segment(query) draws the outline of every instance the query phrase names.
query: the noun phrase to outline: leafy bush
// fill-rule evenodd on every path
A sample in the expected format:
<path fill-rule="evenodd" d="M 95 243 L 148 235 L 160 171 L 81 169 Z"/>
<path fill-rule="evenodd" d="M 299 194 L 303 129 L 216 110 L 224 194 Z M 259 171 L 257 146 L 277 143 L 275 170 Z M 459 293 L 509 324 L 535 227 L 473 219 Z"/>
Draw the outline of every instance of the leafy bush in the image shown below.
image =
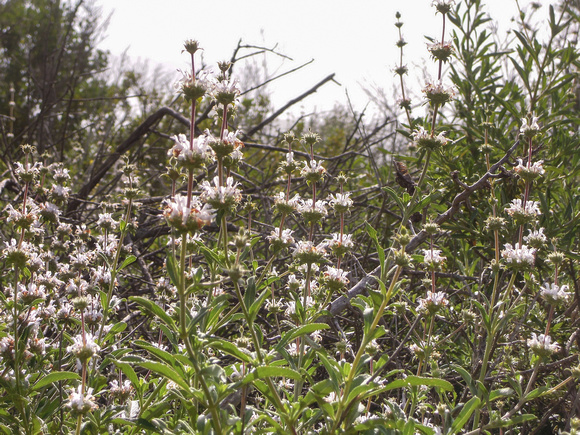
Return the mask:
<path fill-rule="evenodd" d="M 273 138 L 271 144 L 260 144 L 234 127 L 240 119 L 265 123 L 268 101 L 239 103 L 241 89 L 227 62 L 219 65 L 217 75 L 193 69 L 200 44 L 192 39 L 184 44 L 193 66 L 178 83 L 189 118 L 166 106 L 143 118 L 112 153 L 90 147 L 74 169 L 65 165 L 74 147 L 43 146 L 41 157 L 32 145 L 21 145 L 19 162 L 5 157 L 2 194 L 7 201 L 1 226 L 3 260 L 0 336 L 0 429 L 5 433 L 326 433 L 443 434 L 579 432 L 576 407 L 579 375 L 577 319 L 579 294 L 578 261 L 580 156 L 578 152 L 576 50 L 566 35 L 578 26 L 576 10 L 549 7 L 549 33 L 543 43 L 525 12 L 513 42 L 505 47 L 492 39 L 480 1 L 434 0 L 443 38 L 429 45 L 437 77 L 423 88 L 426 116 L 414 118 L 403 58 L 395 71 L 402 85 L 401 122 L 397 131 L 385 131 L 386 122 L 367 134 L 356 116 L 351 123 L 331 118 L 320 123 L 327 138 L 298 125 L 299 137 L 291 131 Z M 141 138 L 156 125 L 160 132 L 159 147 L 145 146 Z M 404 50 L 403 23 L 398 14 L 399 47 Z M 82 176 L 89 160 L 92 168 L 88 177 Z M 164 119 L 166 115 L 179 122 L 179 128 Z M 445 40 L 452 24 L 452 41 Z"/>

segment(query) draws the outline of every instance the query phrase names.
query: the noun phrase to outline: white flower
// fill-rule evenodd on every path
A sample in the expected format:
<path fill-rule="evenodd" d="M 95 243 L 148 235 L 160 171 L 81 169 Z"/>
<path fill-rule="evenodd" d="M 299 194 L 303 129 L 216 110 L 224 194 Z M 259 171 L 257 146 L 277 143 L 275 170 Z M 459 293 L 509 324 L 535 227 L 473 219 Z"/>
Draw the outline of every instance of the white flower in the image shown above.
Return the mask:
<path fill-rule="evenodd" d="M 67 351 L 73 354 L 79 361 L 83 363 L 87 361 L 92 357 L 96 356 L 100 350 L 100 346 L 95 342 L 92 333 L 86 332 L 83 338 L 83 334 L 79 334 L 76 336 L 74 338 L 73 344 L 67 347 Z"/>
<path fill-rule="evenodd" d="M 540 291 L 541 296 L 545 298 L 548 303 L 556 305 L 565 302 L 569 299 L 570 295 L 568 292 L 570 286 L 566 285 L 560 286 L 556 284 L 545 283 L 541 288 Z"/>
<path fill-rule="evenodd" d="M 435 292 L 427 291 L 427 298 L 419 298 L 418 300 L 419 304 L 417 308 L 418 312 L 427 312 L 432 314 L 436 312 L 441 308 L 446 307 L 449 303 L 444 292 Z"/>
<path fill-rule="evenodd" d="M 518 158 L 518 165 L 514 169 L 515 172 L 519 174 L 522 178 L 527 179 L 533 179 L 545 173 L 545 169 L 543 167 L 543 160 L 538 161 L 531 164 L 532 165 L 525 164 L 521 158 Z"/>
<path fill-rule="evenodd" d="M 338 401 L 339 397 L 336 393 L 336 392 L 333 391 L 326 396 L 324 397 L 324 401 L 328 403 L 334 403 Z"/>
<path fill-rule="evenodd" d="M 525 245 L 520 246 L 518 242 L 512 248 L 512 245 L 508 243 L 509 244 L 505 244 L 504 249 L 501 254 L 508 264 L 515 267 L 522 267 L 533 266 L 535 261 L 535 257 L 534 255 L 536 250 L 532 248 L 529 248 Z"/>
<path fill-rule="evenodd" d="M 326 169 L 322 165 L 322 163 L 312 159 L 312 160 L 304 162 L 301 171 L 301 175 L 308 181 L 316 182 L 321 180 L 326 172 Z"/>
<path fill-rule="evenodd" d="M 539 208 L 539 202 L 535 201 L 526 201 L 525 207 L 521 199 L 513 199 L 510 205 L 506 208 L 506 212 L 516 220 L 516 222 L 529 222 L 533 220 L 538 216 L 542 214 Z"/>
<path fill-rule="evenodd" d="M 165 206 L 164 215 L 169 224 L 174 227 L 179 231 L 186 231 L 197 230 L 205 225 L 209 224 L 214 217 L 214 210 L 210 205 L 206 204 L 202 205 L 198 197 L 192 197 L 190 207 L 187 206 L 187 197 L 177 194 L 173 200 L 165 200 Z"/>
<path fill-rule="evenodd" d="M 323 275 L 327 284 L 331 290 L 337 290 L 343 287 L 349 283 L 347 276 L 348 272 L 338 268 L 330 267 L 332 266 L 327 266 L 325 272 L 323 272 Z"/>
<path fill-rule="evenodd" d="M 440 106 L 453 99 L 456 93 L 455 87 L 444 87 L 440 79 L 437 83 L 429 82 L 425 86 L 422 91 L 426 96 L 429 101 L 434 105 Z"/>
<path fill-rule="evenodd" d="M 425 249 L 424 251 L 423 249 L 424 258 L 424 262 L 428 265 L 433 266 L 437 266 L 442 264 L 446 259 L 446 257 L 441 255 L 442 250 L 432 249 Z"/>
<path fill-rule="evenodd" d="M 294 239 L 292 235 L 294 231 L 290 229 L 285 229 L 281 231 L 278 228 L 277 230 L 273 230 L 267 238 L 270 242 L 275 244 L 278 243 L 284 246 L 287 246 L 294 243 Z"/>
<path fill-rule="evenodd" d="M 432 6 L 434 6 L 437 10 L 439 12 L 443 14 L 450 12 L 452 7 L 455 5 L 455 0 L 433 0 L 432 2 Z"/>
<path fill-rule="evenodd" d="M 82 392 L 82 387 L 80 384 L 76 390 L 72 389 L 69 396 L 69 400 L 66 404 L 67 408 L 68 406 L 74 414 L 79 414 L 83 415 L 89 412 L 98 408 L 98 405 L 94 401 L 94 397 L 92 394 L 93 389 L 91 388 L 88 389 L 84 395 Z"/>
<path fill-rule="evenodd" d="M 208 143 L 208 137 L 205 135 L 201 135 L 195 138 L 191 144 L 184 134 L 180 134 L 170 137 L 174 140 L 175 144 L 168 152 L 168 155 L 175 157 L 181 163 L 186 167 L 196 168 L 211 160 L 213 156 L 213 152 Z"/>
<path fill-rule="evenodd" d="M 237 97 L 241 94 L 241 90 L 237 78 L 232 80 L 224 80 L 216 82 L 215 83 L 211 92 L 212 97 L 221 105 L 235 104 Z"/>
<path fill-rule="evenodd" d="M 294 301 L 289 301 L 287 304 L 286 308 L 285 313 L 286 316 L 290 317 L 296 313 L 296 302 Z M 311 296 L 307 296 L 306 299 L 306 307 L 302 307 L 306 309 L 310 307 L 314 306 L 314 300 Z M 305 301 L 301 300 L 302 304 Z"/>
<path fill-rule="evenodd" d="M 354 243 L 352 239 L 352 234 L 348 234 L 332 233 L 330 239 L 325 239 L 324 242 L 328 249 L 332 250 L 336 255 L 342 255 L 347 252 L 354 248 Z"/>
<path fill-rule="evenodd" d="M 450 140 L 445 136 L 446 132 L 442 132 L 437 135 L 432 135 L 426 130 L 421 126 L 411 134 L 416 146 L 420 148 L 425 148 L 433 150 L 446 145 Z"/>
<path fill-rule="evenodd" d="M 529 138 L 530 138 L 536 135 L 540 130 L 540 128 L 537 121 L 538 121 L 538 117 L 533 117 L 531 122 L 529 125 L 527 118 L 522 118 L 522 124 L 520 129 L 520 133 L 525 136 Z"/>
<path fill-rule="evenodd" d="M 534 353 L 540 356 L 548 356 L 553 353 L 558 352 L 560 348 L 558 344 L 551 342 L 551 337 L 548 335 L 541 334 L 537 336 L 535 333 L 531 333 L 531 338 L 527 340 L 527 344 Z"/>
<path fill-rule="evenodd" d="M 203 191 L 200 198 L 217 210 L 229 209 L 241 201 L 242 197 L 242 193 L 238 186 L 240 184 L 234 181 L 233 177 L 227 177 L 225 186 L 220 186 L 219 179 L 216 175 L 213 180 L 213 184 L 205 180 L 201 187 Z"/>
<path fill-rule="evenodd" d="M 312 241 L 299 241 L 296 246 L 293 252 L 293 256 L 297 259 L 299 263 L 308 264 L 317 263 L 321 261 L 325 257 L 326 253 L 324 244 L 315 245 Z"/>
<path fill-rule="evenodd" d="M 343 213 L 348 212 L 351 207 L 352 207 L 353 203 L 352 199 L 350 197 L 350 193 L 337 193 L 335 194 L 331 194 L 328 202 L 330 207 L 331 207 L 338 213 Z"/>
<path fill-rule="evenodd" d="M 297 210 L 307 222 L 311 223 L 316 222 L 328 215 L 327 208 L 327 202 L 323 200 L 318 200 L 314 203 L 309 200 L 301 200 L 297 206 Z"/>
<path fill-rule="evenodd" d="M 133 392 L 133 386 L 129 380 L 125 380 L 122 386 L 120 386 L 117 380 L 112 380 L 109 385 L 110 387 L 109 391 L 111 396 L 117 399 L 122 403 L 123 403 L 130 398 Z"/>
<path fill-rule="evenodd" d="M 539 230 L 535 230 L 529 229 L 529 233 L 528 236 L 524 236 L 523 240 L 532 247 L 537 249 L 543 246 L 547 241 L 547 239 L 543 232 L 544 232 L 544 228 L 540 228 Z"/>

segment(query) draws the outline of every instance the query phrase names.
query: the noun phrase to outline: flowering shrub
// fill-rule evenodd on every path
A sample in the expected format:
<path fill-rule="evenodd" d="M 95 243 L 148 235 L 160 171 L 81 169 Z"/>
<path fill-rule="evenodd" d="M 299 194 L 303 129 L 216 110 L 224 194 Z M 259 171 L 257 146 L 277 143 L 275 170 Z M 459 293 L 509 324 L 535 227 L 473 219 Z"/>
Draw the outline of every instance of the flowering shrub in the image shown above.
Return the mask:
<path fill-rule="evenodd" d="M 120 183 L 108 201 L 84 201 L 67 168 L 23 144 L 22 159 L 6 169 L 13 182 L 1 227 L 3 260 L 0 336 L 0 429 L 5 433 L 350 433 L 421 434 L 535 433 L 546 428 L 578 434 L 580 424 L 574 419 L 580 373 L 576 320 L 578 312 L 578 244 L 580 156 L 571 152 L 577 146 L 578 130 L 573 117 L 575 101 L 559 104 L 575 92 L 576 53 L 563 40 L 564 22 L 577 24 L 568 12 L 550 10 L 551 39 L 544 45 L 532 37 L 524 20 L 515 51 L 502 50 L 481 27 L 486 20 L 478 0 L 456 5 L 453 0 L 436 0 L 433 4 L 442 21 L 442 39 L 427 45 L 438 74 L 423 88 L 426 116 L 412 117 L 414 106 L 405 87 L 406 65 L 398 65 L 405 119 L 399 129 L 410 143 L 397 162 L 381 147 L 331 160 L 317 153 L 326 139 L 313 132 L 285 133 L 270 151 L 271 171 L 258 165 L 266 156 L 245 158 L 252 145 L 235 125 L 241 90 L 227 63 L 219 63 L 217 75 L 195 70 L 198 41 L 184 43 L 192 65 L 176 86 L 189 108 L 189 133 L 167 132 L 167 195 L 153 199 L 140 179 L 149 172 L 139 161 L 126 161 L 109 183 Z M 510 76 L 497 76 L 505 60 L 516 68 Z M 376 169 L 376 185 L 358 176 Z M 391 159 L 402 189 L 392 187 Z M 201 127 L 197 114 L 214 113 Z M 449 21 L 455 26 L 451 41 L 446 40 Z"/>

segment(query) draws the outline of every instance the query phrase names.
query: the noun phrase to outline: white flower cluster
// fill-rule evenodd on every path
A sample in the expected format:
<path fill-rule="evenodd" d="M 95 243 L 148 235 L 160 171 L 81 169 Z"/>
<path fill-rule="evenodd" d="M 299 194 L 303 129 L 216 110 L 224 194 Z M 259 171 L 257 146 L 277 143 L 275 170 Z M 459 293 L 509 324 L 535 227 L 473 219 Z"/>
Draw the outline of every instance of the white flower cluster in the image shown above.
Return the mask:
<path fill-rule="evenodd" d="M 307 264 L 318 263 L 323 260 L 326 255 L 326 244 L 322 243 L 317 245 L 310 241 L 298 241 L 294 250 L 293 255 L 299 263 L 303 264 Z"/>
<path fill-rule="evenodd" d="M 329 206 L 333 208 L 336 213 L 344 213 L 348 212 L 353 205 L 353 201 L 350 197 L 350 193 L 338 193 L 334 194 L 331 194 L 329 198 L 330 198 L 328 202 Z"/>
<path fill-rule="evenodd" d="M 83 415 L 89 412 L 98 408 L 98 406 L 95 402 L 95 398 L 92 394 L 93 389 L 91 388 L 88 389 L 84 395 L 82 392 L 82 387 L 80 384 L 76 390 L 72 389 L 66 406 L 70 408 L 72 413 L 76 415 Z"/>
<path fill-rule="evenodd" d="M 535 248 L 529 248 L 525 245 L 520 246 L 519 242 L 513 246 L 509 243 L 504 245 L 504 250 L 500 252 L 502 256 L 506 261 L 509 265 L 515 268 L 524 268 L 529 267 L 534 265 L 535 259 Z"/>
<path fill-rule="evenodd" d="M 532 247 L 538 249 L 543 246 L 548 241 L 544 233 L 544 228 L 540 228 L 539 230 L 535 230 L 529 229 L 529 234 L 522 239 Z"/>
<path fill-rule="evenodd" d="M 418 312 L 426 312 L 432 314 L 436 312 L 440 309 L 446 307 L 449 303 L 444 292 L 435 292 L 427 291 L 427 298 L 419 298 L 418 300 L 419 304 L 417 308 Z"/>
<path fill-rule="evenodd" d="M 539 202 L 535 201 L 527 201 L 524 205 L 521 199 L 513 199 L 510 205 L 506 208 L 506 212 L 511 216 L 517 221 L 530 221 L 534 219 L 541 214 L 539 207 Z"/>
<path fill-rule="evenodd" d="M 85 363 L 87 361 L 92 357 L 96 356 L 100 350 L 100 346 L 95 342 L 92 333 L 86 332 L 83 338 L 83 334 L 79 334 L 73 338 L 73 344 L 67 347 L 67 351 L 73 354 L 81 363 Z"/>
<path fill-rule="evenodd" d="M 551 343 L 551 336 L 542 334 L 538 335 L 532 332 L 531 338 L 527 340 L 527 344 L 534 353 L 539 356 L 548 356 L 559 351 L 561 347 L 556 343 Z"/>
<path fill-rule="evenodd" d="M 208 204 L 202 204 L 198 197 L 192 197 L 190 205 L 187 205 L 187 197 L 177 194 L 173 200 L 166 200 L 165 203 L 164 215 L 168 223 L 179 231 L 195 231 L 208 224 L 213 220 L 215 213 L 214 209 Z"/>
<path fill-rule="evenodd" d="M 284 229 L 280 231 L 280 229 L 276 229 L 271 232 L 269 236 L 267 236 L 267 240 L 274 244 L 279 244 L 283 246 L 289 246 L 295 242 L 292 234 L 294 231 L 290 229 Z"/>
<path fill-rule="evenodd" d="M 569 287 L 568 285 L 564 285 L 560 286 L 556 284 L 545 283 L 541 288 L 540 291 L 541 296 L 549 303 L 555 305 L 559 305 L 560 303 L 564 303 L 568 301 L 570 294 L 568 293 Z"/>
<path fill-rule="evenodd" d="M 240 202 L 242 198 L 242 193 L 239 187 L 239 183 L 234 181 L 233 177 L 227 177 L 225 185 L 220 185 L 219 179 L 216 175 L 213 180 L 213 184 L 205 180 L 201 187 L 202 189 L 201 199 L 212 207 L 217 210 L 230 210 Z"/>
<path fill-rule="evenodd" d="M 195 138 L 191 143 L 184 134 L 181 134 L 170 137 L 174 140 L 175 144 L 168 152 L 168 155 L 174 157 L 183 167 L 194 169 L 200 168 L 204 164 L 212 161 L 214 157 L 213 151 L 209 145 L 207 135 L 201 135 Z"/>
<path fill-rule="evenodd" d="M 433 135 L 426 130 L 422 126 L 418 126 L 420 127 L 411 134 L 416 146 L 420 148 L 424 148 L 432 150 L 445 146 L 450 140 L 445 136 L 446 132 L 442 132 L 437 135 Z"/>
<path fill-rule="evenodd" d="M 442 250 L 432 249 L 423 249 L 424 258 L 424 262 L 427 266 L 434 267 L 438 267 L 443 264 L 447 257 L 441 255 Z"/>
<path fill-rule="evenodd" d="M 543 160 L 538 161 L 528 165 L 527 162 L 525 165 L 522 159 L 518 159 L 518 165 L 514 168 L 514 172 L 521 176 L 524 180 L 532 180 L 544 174 L 545 170 L 543 167 Z"/>

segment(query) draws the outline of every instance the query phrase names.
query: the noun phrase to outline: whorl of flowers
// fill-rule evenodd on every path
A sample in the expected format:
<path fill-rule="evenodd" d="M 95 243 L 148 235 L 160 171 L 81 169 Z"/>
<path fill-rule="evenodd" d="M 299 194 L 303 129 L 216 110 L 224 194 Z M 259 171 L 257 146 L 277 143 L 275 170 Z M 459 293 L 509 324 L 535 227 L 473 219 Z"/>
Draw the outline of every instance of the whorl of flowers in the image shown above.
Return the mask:
<path fill-rule="evenodd" d="M 428 267 L 433 268 L 438 268 L 446 261 L 446 257 L 441 255 L 442 250 L 432 249 L 423 249 L 424 258 L 424 262 Z"/>
<path fill-rule="evenodd" d="M 241 90 L 237 79 L 229 80 L 231 79 L 225 79 L 215 83 L 210 93 L 212 97 L 218 104 L 223 105 L 231 105 L 235 104 L 237 97 L 241 94 Z"/>
<path fill-rule="evenodd" d="M 539 208 L 539 202 L 535 201 L 527 201 L 524 205 L 521 199 L 517 198 L 512 200 L 510 205 L 506 208 L 506 212 L 519 224 L 527 223 L 535 220 L 537 216 L 541 215 L 541 212 Z"/>
<path fill-rule="evenodd" d="M 441 81 L 437 83 L 428 82 L 422 91 L 426 97 L 433 106 L 441 106 L 453 99 L 456 93 L 455 89 L 452 87 L 444 87 Z"/>
<path fill-rule="evenodd" d="M 67 351 L 73 354 L 81 363 L 85 363 L 91 358 L 97 355 L 100 350 L 100 346 L 95 342 L 92 334 L 87 331 L 84 335 L 80 334 L 74 337 L 73 344 L 67 347 Z"/>
<path fill-rule="evenodd" d="M 84 415 L 93 410 L 98 409 L 98 405 L 95 403 L 95 399 L 92 393 L 93 389 L 89 388 L 83 395 L 82 389 L 82 385 L 79 385 L 76 390 L 72 389 L 69 396 L 69 400 L 66 404 L 67 407 L 71 409 L 71 413 L 74 415 Z"/>
<path fill-rule="evenodd" d="M 297 207 L 297 210 L 302 216 L 305 221 L 310 224 L 319 222 L 322 219 L 328 215 L 327 206 L 327 202 L 323 200 L 317 200 L 313 205 L 311 201 L 307 200 L 305 201 L 300 201 Z"/>
<path fill-rule="evenodd" d="M 447 62 L 453 53 L 453 48 L 452 41 L 444 41 L 442 42 L 438 42 L 430 44 L 427 44 L 428 51 L 432 54 L 433 59 L 438 60 L 443 62 Z"/>
<path fill-rule="evenodd" d="M 455 5 L 455 0 L 433 0 L 432 2 L 432 6 L 433 6 L 438 10 L 436 11 L 442 14 L 445 14 L 450 12 L 452 7 Z"/>
<path fill-rule="evenodd" d="M 421 126 L 411 134 L 412 137 L 416 146 L 422 148 L 434 150 L 446 145 L 450 140 L 445 136 L 445 132 L 442 132 L 437 135 L 433 135 L 426 130 Z"/>
<path fill-rule="evenodd" d="M 324 244 L 315 245 L 312 241 L 299 241 L 296 246 L 292 254 L 297 261 L 301 264 L 305 264 L 320 263 L 324 258 L 326 254 L 325 248 Z"/>
<path fill-rule="evenodd" d="M 528 268 L 534 265 L 535 259 L 535 248 L 529 248 L 525 245 L 520 246 L 517 242 L 513 247 L 510 243 L 504 245 L 504 250 L 501 251 L 501 255 L 509 266 L 515 269 L 523 269 Z"/>
<path fill-rule="evenodd" d="M 551 305 L 558 305 L 567 302 L 570 296 L 569 292 L 568 294 L 569 286 L 565 285 L 560 286 L 556 284 L 545 283 L 541 288 L 540 291 L 541 296 Z"/>
<path fill-rule="evenodd" d="M 353 206 L 353 202 L 350 196 L 350 192 L 345 193 L 341 193 L 331 194 L 329 198 L 330 198 L 328 202 L 329 206 L 334 209 L 335 213 L 340 214 L 349 212 L 351 207 Z"/>
<path fill-rule="evenodd" d="M 546 357 L 550 355 L 559 351 L 560 347 L 557 343 L 552 343 L 550 335 L 539 334 L 541 335 L 536 335 L 535 333 L 531 333 L 531 338 L 527 340 L 527 344 L 533 352 L 537 355 L 541 357 Z"/>
<path fill-rule="evenodd" d="M 349 282 L 348 277 L 347 279 L 348 272 L 342 269 L 329 266 L 327 266 L 323 274 L 324 281 L 330 290 L 333 291 L 339 290 L 346 286 Z"/>
<path fill-rule="evenodd" d="M 267 240 L 271 242 L 275 247 L 285 247 L 289 246 L 295 242 L 295 241 L 292 235 L 294 231 L 290 229 L 283 229 L 280 233 L 280 229 L 276 229 L 271 232 L 269 236 L 267 236 Z"/>
<path fill-rule="evenodd" d="M 312 160 L 304 162 L 301 171 L 301 176 L 303 176 L 307 182 L 311 182 L 315 183 L 322 180 L 327 170 L 322 166 L 322 163 L 312 159 Z"/>
<path fill-rule="evenodd" d="M 242 199 L 242 193 L 238 186 L 240 184 L 234 181 L 233 177 L 227 177 L 225 186 L 220 185 L 217 175 L 213 180 L 213 184 L 206 180 L 201 186 L 202 190 L 201 199 L 217 210 L 225 210 L 229 211 L 233 210 Z"/>
<path fill-rule="evenodd" d="M 274 207 L 279 213 L 284 215 L 288 215 L 299 208 L 301 203 L 301 199 L 299 194 L 295 194 L 295 196 L 286 200 L 286 196 L 285 192 L 279 192 L 274 198 Z"/>
<path fill-rule="evenodd" d="M 184 168 L 194 170 L 202 168 L 207 163 L 211 162 L 213 158 L 213 152 L 208 143 L 207 136 L 203 135 L 194 138 L 192 145 L 184 134 L 180 134 L 170 137 L 174 140 L 175 144 L 169 151 L 168 154 L 176 159 L 178 164 Z"/>
<path fill-rule="evenodd" d="M 523 179 L 527 181 L 531 181 L 537 178 L 545 173 L 545 169 L 543 167 L 543 160 L 535 162 L 530 165 L 524 164 L 523 160 L 518 157 L 518 165 L 514 168 L 514 172 L 515 172 Z"/>
<path fill-rule="evenodd" d="M 192 232 L 197 231 L 212 221 L 214 217 L 215 213 L 214 209 L 208 204 L 202 204 L 198 197 L 192 197 L 190 207 L 187 206 L 187 197 L 177 194 L 173 200 L 165 200 L 164 216 L 169 224 L 179 232 Z"/>
<path fill-rule="evenodd" d="M 533 117 L 529 124 L 527 118 L 522 118 L 522 124 L 520 128 L 520 134 L 527 138 L 532 138 L 540 132 L 540 128 L 538 124 L 538 117 Z"/>
<path fill-rule="evenodd" d="M 336 257 L 340 257 L 349 252 L 354 248 L 354 243 L 352 239 L 352 234 L 342 234 L 342 238 L 340 233 L 332 233 L 330 239 L 326 239 L 324 242 L 327 248 L 331 250 Z"/>
<path fill-rule="evenodd" d="M 544 228 L 540 228 L 539 230 L 535 230 L 529 229 L 529 234 L 522 239 L 533 248 L 538 249 L 544 246 L 547 241 L 547 237 L 544 234 Z"/>
<path fill-rule="evenodd" d="M 418 299 L 419 304 L 417 308 L 418 312 L 425 312 L 430 314 L 434 314 L 442 308 L 446 307 L 449 303 L 446 297 L 446 294 L 442 292 L 435 292 L 427 291 L 427 297 Z"/>
<path fill-rule="evenodd" d="M 206 129 L 204 135 L 206 138 L 207 144 L 214 152 L 217 158 L 224 158 L 229 156 L 239 160 L 241 157 L 241 149 L 243 146 L 243 142 L 237 137 L 240 133 L 240 130 L 224 132 L 222 140 L 212 135 L 210 131 Z M 235 156 L 231 155 L 235 153 Z"/>

